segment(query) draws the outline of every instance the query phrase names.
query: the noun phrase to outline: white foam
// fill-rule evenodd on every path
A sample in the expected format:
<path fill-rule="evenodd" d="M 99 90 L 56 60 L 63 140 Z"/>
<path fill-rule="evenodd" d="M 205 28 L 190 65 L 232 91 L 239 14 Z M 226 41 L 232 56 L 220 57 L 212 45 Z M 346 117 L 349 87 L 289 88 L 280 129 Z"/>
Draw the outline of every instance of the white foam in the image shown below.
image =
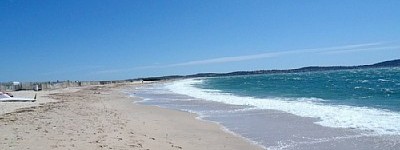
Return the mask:
<path fill-rule="evenodd" d="M 323 126 L 339 128 L 352 128 L 364 130 L 379 134 L 395 134 L 400 135 L 400 113 L 391 111 L 372 108 L 341 105 L 328 105 L 319 103 L 313 100 L 307 101 L 303 100 L 297 101 L 289 101 L 283 98 L 274 98 L 264 99 L 249 97 L 242 97 L 214 90 L 207 90 L 194 87 L 193 85 L 202 83 L 202 80 L 198 79 L 187 79 L 174 82 L 165 86 L 174 93 L 182 94 L 205 100 L 214 101 L 235 105 L 246 105 L 253 106 L 260 109 L 270 109 L 279 110 L 297 115 L 303 117 L 309 117 L 318 118 L 321 120 L 315 123 Z"/>
<path fill-rule="evenodd" d="M 383 79 L 378 79 L 378 81 L 385 82 L 389 82 L 391 80 Z"/>

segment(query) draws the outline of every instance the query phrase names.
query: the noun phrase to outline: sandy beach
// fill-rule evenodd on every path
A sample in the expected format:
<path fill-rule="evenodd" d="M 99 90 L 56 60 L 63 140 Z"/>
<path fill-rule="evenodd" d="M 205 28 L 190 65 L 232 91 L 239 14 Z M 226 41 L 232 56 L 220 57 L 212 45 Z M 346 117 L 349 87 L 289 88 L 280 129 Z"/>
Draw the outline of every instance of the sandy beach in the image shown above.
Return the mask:
<path fill-rule="evenodd" d="M 0 149 L 144 149 L 172 149 L 187 149 L 191 150 L 218 149 L 262 149 L 262 148 L 232 134 L 225 132 L 218 124 L 206 121 L 198 120 L 195 114 L 161 108 L 153 106 L 146 106 L 133 103 L 134 99 L 129 97 L 120 91 L 127 86 L 138 86 L 136 85 L 115 85 L 95 86 L 48 91 L 43 91 L 37 92 L 38 96 L 37 102 L 31 103 L 0 103 L 1 110 L 0 121 Z M 21 92 L 12 92 L 16 96 L 21 96 L 30 97 L 36 93 L 32 91 L 23 91 Z"/>

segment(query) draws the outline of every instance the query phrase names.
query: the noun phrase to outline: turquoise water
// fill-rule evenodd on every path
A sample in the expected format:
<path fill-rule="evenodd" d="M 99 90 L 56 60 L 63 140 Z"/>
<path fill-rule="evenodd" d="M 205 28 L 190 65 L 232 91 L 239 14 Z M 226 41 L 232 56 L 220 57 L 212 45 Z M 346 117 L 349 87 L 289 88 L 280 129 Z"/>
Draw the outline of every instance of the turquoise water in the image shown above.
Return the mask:
<path fill-rule="evenodd" d="M 178 94 L 187 95 L 191 97 L 208 101 L 218 102 L 231 105 L 237 105 L 248 106 L 260 110 L 277 110 L 303 117 L 315 118 L 317 121 L 313 123 L 327 127 L 339 128 L 358 129 L 378 134 L 391 134 L 400 135 L 400 68 L 387 68 L 385 69 L 375 69 L 353 70 L 321 72 L 296 73 L 286 74 L 274 74 L 243 76 L 236 76 L 212 78 L 203 78 L 180 80 L 167 85 L 166 88 L 171 91 Z"/>
<path fill-rule="evenodd" d="M 142 99 L 139 103 L 195 113 L 202 119 L 219 123 L 227 130 L 243 137 L 267 149 L 400 149 L 400 68 L 395 68 L 385 69 L 353 70 L 341 71 L 259 75 L 210 78 L 193 78 L 149 85 L 135 88 L 131 94 Z"/>
<path fill-rule="evenodd" d="M 381 109 L 385 109 L 393 111 L 400 111 L 400 68 L 393 68 L 389 69 L 348 70 L 344 71 L 318 72 L 303 73 L 283 74 L 254 75 L 252 76 L 239 76 L 215 78 L 210 78 L 206 79 L 195 87 L 206 89 L 218 90 L 224 93 L 230 93 L 239 96 L 245 96 L 259 98 L 274 98 L 279 97 L 288 100 L 314 100 L 324 104 L 357 106 L 360 107 L 368 107 Z"/>

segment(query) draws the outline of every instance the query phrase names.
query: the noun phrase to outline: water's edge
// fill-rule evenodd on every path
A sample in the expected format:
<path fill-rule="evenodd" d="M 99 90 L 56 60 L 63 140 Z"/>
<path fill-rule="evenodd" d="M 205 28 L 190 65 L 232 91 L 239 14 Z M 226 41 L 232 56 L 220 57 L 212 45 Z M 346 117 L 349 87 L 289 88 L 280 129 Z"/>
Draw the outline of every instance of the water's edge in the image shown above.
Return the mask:
<path fill-rule="evenodd" d="M 168 109 L 185 113 L 187 113 L 195 115 L 195 119 L 201 121 L 207 122 L 210 123 L 215 124 L 224 132 L 234 136 L 242 139 L 250 144 L 261 148 L 262 149 L 267 149 L 265 146 L 257 142 L 243 136 L 239 134 L 232 131 L 223 125 L 219 122 L 205 119 L 199 114 L 195 112 L 188 110 L 184 110 L 172 108 L 164 107 L 166 106 L 156 105 L 150 105 L 143 102 L 146 101 L 145 98 L 141 97 L 134 96 L 131 92 L 132 92 L 132 87 L 128 87 L 122 91 L 123 94 L 134 99 L 133 103 L 140 105 L 144 105 L 157 107 L 163 109 Z M 157 83 L 152 83 L 155 84 L 159 84 Z M 137 86 L 132 86 L 135 87 Z"/>
<path fill-rule="evenodd" d="M 380 135 L 366 134 L 357 129 L 348 129 L 324 127 L 314 123 L 319 120 L 315 118 L 297 116 L 292 114 L 276 110 L 271 110 L 267 109 L 263 110 L 255 109 L 251 107 L 243 105 L 230 105 L 218 102 L 214 102 L 206 101 L 187 96 L 165 91 L 161 89 L 157 89 L 157 85 L 153 86 L 149 90 L 140 91 L 144 89 L 133 89 L 135 97 L 141 97 L 143 100 L 137 103 L 147 105 L 158 106 L 158 107 L 198 114 L 198 119 L 213 122 L 219 124 L 223 130 L 227 132 L 245 139 L 251 143 L 259 145 L 267 149 L 327 149 L 327 145 L 337 145 L 332 148 L 341 149 L 375 149 L 393 149 L 400 148 L 398 144 L 393 145 L 393 143 L 400 143 L 399 136 L 388 135 L 382 136 Z"/>

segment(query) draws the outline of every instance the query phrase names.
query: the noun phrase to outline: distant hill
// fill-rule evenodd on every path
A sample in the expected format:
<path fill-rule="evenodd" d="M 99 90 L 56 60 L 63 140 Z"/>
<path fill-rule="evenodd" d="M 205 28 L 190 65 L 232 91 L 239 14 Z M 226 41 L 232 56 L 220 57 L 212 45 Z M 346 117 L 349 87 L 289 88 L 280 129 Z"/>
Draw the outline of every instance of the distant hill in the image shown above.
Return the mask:
<path fill-rule="evenodd" d="M 202 73 L 184 76 L 176 75 L 170 76 L 156 77 L 152 77 L 136 79 L 129 79 L 132 80 L 155 81 L 163 80 L 176 79 L 184 78 L 205 77 L 216 77 L 227 76 L 248 75 L 264 74 L 283 73 L 297 73 L 306 72 L 327 71 L 339 70 L 360 69 L 379 68 L 400 67 L 400 59 L 395 59 L 397 60 L 393 60 L 381 62 L 370 65 L 347 66 L 314 66 L 304 67 L 296 69 L 278 70 L 268 70 L 246 71 L 239 71 L 227 73 Z"/>
<path fill-rule="evenodd" d="M 400 66 L 400 59 L 395 59 L 397 60 L 386 61 L 378 63 L 371 65 L 369 66 L 374 67 L 396 67 Z"/>

